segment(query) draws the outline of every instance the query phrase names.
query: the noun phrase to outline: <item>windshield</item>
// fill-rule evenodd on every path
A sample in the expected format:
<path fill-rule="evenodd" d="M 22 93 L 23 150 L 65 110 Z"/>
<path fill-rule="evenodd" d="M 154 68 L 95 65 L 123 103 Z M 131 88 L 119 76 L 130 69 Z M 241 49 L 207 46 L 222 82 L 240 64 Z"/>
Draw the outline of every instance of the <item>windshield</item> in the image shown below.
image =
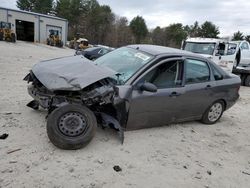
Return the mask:
<path fill-rule="evenodd" d="M 198 43 L 190 42 L 186 42 L 184 49 L 184 50 L 189 51 L 194 53 L 203 54 L 213 55 L 213 54 L 215 47 L 215 43 Z"/>
<path fill-rule="evenodd" d="M 130 48 L 126 47 L 122 47 L 107 54 L 101 57 L 94 61 L 94 63 L 98 65 L 105 66 L 119 73 L 117 76 L 118 78 L 118 83 L 116 84 L 122 85 L 132 76 L 142 67 L 150 61 L 153 57 L 153 56 L 144 52 Z"/>

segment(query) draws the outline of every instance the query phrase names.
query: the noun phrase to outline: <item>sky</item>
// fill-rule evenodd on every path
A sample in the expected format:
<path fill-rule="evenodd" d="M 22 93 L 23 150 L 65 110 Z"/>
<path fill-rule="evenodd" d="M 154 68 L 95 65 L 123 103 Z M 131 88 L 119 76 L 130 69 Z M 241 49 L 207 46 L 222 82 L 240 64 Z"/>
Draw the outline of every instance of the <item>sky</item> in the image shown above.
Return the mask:
<path fill-rule="evenodd" d="M 112 9 L 115 14 L 121 16 L 126 16 L 130 22 L 134 17 L 138 15 L 144 18 L 149 29 L 155 28 L 156 26 L 165 27 L 173 23 L 181 23 L 184 25 L 189 25 L 193 24 L 197 20 L 201 24 L 206 21 L 211 21 L 218 26 L 221 33 L 220 36 L 229 36 L 238 31 L 239 30 L 246 35 L 250 35 L 250 0 L 190 0 L 97 0 L 101 4 L 109 5 Z M 0 6 L 11 8 L 16 8 L 16 0 L 0 0 Z"/>

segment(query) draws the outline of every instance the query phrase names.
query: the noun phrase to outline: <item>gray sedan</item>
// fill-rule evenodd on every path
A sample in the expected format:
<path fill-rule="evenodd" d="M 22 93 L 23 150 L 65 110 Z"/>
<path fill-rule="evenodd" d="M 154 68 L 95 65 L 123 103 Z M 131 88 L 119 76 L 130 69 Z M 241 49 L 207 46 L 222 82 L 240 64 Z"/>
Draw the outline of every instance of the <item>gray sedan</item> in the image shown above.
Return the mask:
<path fill-rule="evenodd" d="M 92 62 L 81 56 L 68 57 L 41 62 L 35 65 L 30 72 L 25 78 L 26 81 L 31 82 L 28 87 L 28 92 L 35 99 L 27 105 L 35 109 L 44 108 L 48 110 L 47 130 L 48 136 L 53 144 L 60 148 L 67 149 L 77 149 L 82 147 L 89 143 L 93 137 L 95 133 L 97 125 L 104 127 L 111 127 L 118 131 L 122 141 L 124 140 L 123 131 L 160 126 L 172 123 L 195 120 L 199 120 L 206 124 L 212 124 L 218 121 L 222 115 L 224 111 L 232 107 L 239 97 L 238 93 L 241 81 L 239 77 L 232 74 L 227 73 L 211 61 L 201 56 L 180 50 L 165 47 L 149 45 L 132 45 L 120 48 L 103 56 Z"/>

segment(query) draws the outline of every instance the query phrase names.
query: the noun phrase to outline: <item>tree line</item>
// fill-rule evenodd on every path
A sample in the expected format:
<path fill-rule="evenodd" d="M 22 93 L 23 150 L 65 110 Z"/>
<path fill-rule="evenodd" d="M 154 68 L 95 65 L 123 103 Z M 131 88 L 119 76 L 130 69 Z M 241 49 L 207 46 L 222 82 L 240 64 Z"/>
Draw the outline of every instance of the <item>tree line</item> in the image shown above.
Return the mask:
<path fill-rule="evenodd" d="M 39 13 L 52 15 L 64 18 L 69 21 L 69 27 L 68 40 L 73 39 L 77 34 L 88 39 L 91 44 L 103 44 L 115 47 L 118 47 L 135 43 L 145 43 L 180 48 L 182 40 L 188 37 L 195 37 L 218 38 L 219 34 L 220 34 L 219 27 L 209 21 L 206 21 L 200 25 L 197 21 L 192 25 L 184 25 L 181 23 L 175 23 L 165 27 L 159 27 L 149 30 L 143 17 L 137 16 L 129 22 L 127 18 L 118 16 L 114 14 L 110 6 L 106 5 L 100 5 L 97 0 L 21 0 L 17 0 L 17 7 L 22 10 L 30 11 Z M 250 36 L 245 36 L 239 31 L 233 34 L 233 40 L 242 40 L 244 39 L 250 41 Z"/>

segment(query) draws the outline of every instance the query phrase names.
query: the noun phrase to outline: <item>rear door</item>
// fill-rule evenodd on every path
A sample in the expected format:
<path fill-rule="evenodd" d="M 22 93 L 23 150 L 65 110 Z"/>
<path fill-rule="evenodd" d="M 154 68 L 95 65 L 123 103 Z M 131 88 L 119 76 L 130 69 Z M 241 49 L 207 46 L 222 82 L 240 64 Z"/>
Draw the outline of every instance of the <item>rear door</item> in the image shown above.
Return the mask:
<path fill-rule="evenodd" d="M 197 119 L 198 118 L 203 114 L 210 104 L 212 104 L 213 100 L 214 100 L 213 95 L 214 97 L 213 88 L 214 88 L 216 83 L 215 82 L 212 78 L 211 76 L 212 74 L 209 66 L 207 62 L 198 59 L 194 59 L 188 58 L 190 59 L 186 59 L 184 63 L 185 67 L 184 75 L 185 85 L 185 95 L 182 96 L 181 101 L 182 99 L 181 113 L 178 114 L 178 119 L 182 121 L 185 120 Z"/>

